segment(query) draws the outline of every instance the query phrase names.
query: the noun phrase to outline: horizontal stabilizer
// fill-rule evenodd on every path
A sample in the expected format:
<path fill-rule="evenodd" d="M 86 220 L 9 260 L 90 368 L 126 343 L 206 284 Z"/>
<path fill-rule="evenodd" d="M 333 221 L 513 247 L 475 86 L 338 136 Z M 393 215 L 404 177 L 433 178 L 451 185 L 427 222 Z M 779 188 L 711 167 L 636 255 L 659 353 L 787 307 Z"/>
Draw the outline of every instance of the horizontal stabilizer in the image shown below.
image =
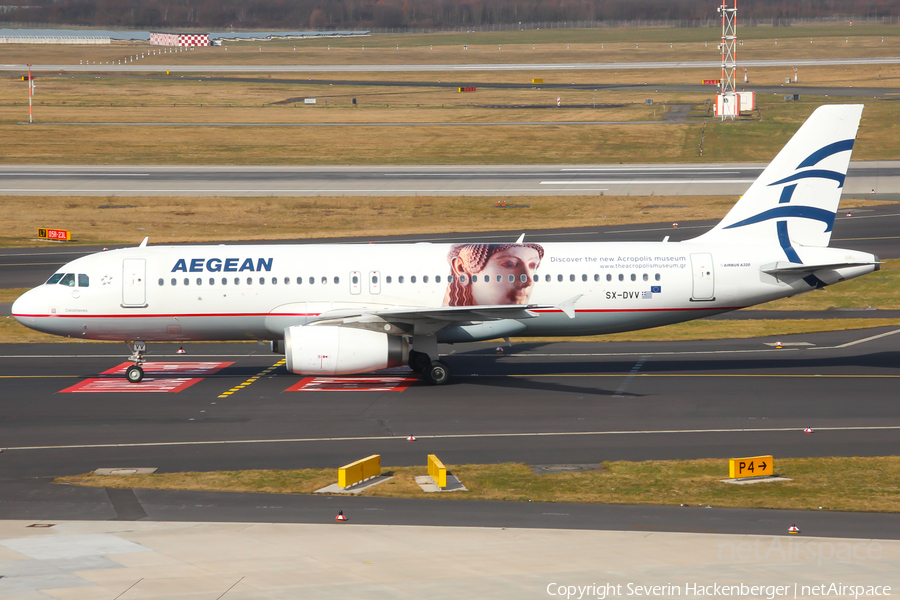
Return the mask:
<path fill-rule="evenodd" d="M 785 262 L 777 262 L 761 267 L 761 271 L 774 275 L 784 274 L 803 275 L 813 273 L 817 271 L 828 270 L 865 266 L 875 266 L 877 271 L 877 266 L 883 263 L 876 261 L 868 261 L 864 262 L 853 262 L 818 264 L 804 264 Z"/>

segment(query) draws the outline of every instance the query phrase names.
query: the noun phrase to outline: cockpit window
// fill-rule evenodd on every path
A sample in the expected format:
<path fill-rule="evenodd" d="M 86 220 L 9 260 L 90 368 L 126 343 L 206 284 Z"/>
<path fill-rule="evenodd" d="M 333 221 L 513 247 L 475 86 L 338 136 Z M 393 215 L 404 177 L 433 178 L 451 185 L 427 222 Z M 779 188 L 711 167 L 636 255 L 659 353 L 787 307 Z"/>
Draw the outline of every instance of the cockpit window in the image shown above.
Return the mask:
<path fill-rule="evenodd" d="M 59 273 L 55 273 L 47 282 L 47 284 L 57 284 L 63 276 L 65 274 Z"/>
<path fill-rule="evenodd" d="M 76 286 L 75 285 L 75 274 L 67 273 L 69 274 L 65 274 L 59 282 L 60 285 L 64 285 L 72 287 Z"/>
<path fill-rule="evenodd" d="M 78 274 L 78 287 L 89 287 L 89 279 L 88 275 L 84 274 Z"/>

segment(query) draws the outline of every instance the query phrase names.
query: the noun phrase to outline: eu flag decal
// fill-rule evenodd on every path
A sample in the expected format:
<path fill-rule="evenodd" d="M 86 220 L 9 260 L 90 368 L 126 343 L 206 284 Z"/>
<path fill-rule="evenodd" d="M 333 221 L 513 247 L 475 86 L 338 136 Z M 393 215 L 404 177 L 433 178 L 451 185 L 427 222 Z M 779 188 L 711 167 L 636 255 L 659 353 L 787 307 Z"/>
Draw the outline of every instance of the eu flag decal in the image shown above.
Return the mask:
<path fill-rule="evenodd" d="M 651 293 L 661 293 L 661 286 L 651 286 Z"/>

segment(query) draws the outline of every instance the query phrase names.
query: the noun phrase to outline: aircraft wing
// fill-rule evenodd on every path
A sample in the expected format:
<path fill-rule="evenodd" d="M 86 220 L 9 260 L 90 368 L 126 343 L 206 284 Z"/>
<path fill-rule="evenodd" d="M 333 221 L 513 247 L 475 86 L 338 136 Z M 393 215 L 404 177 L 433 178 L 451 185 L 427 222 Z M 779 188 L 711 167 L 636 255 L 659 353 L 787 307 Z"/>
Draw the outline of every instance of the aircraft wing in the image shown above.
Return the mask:
<path fill-rule="evenodd" d="M 499 305 L 469 306 L 416 307 L 399 307 L 364 309 L 357 310 L 344 308 L 326 312 L 319 315 L 319 320 L 343 320 L 347 322 L 383 321 L 394 323 L 412 323 L 426 321 L 447 323 L 478 322 L 505 319 L 527 319 L 537 317 L 540 310 L 561 310 L 570 318 L 574 318 L 574 304 L 582 297 L 579 295 L 559 304 Z"/>

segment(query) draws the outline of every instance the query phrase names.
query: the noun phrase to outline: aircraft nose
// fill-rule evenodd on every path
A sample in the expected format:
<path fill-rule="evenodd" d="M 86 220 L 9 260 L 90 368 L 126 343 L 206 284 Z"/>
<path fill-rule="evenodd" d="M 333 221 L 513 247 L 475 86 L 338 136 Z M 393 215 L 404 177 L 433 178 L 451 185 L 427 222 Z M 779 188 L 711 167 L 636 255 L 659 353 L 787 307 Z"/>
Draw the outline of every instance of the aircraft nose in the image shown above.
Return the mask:
<path fill-rule="evenodd" d="M 35 295 L 34 290 L 29 290 L 17 298 L 13 303 L 11 309 L 11 313 L 14 318 L 21 323 L 23 318 L 35 314 Z"/>

